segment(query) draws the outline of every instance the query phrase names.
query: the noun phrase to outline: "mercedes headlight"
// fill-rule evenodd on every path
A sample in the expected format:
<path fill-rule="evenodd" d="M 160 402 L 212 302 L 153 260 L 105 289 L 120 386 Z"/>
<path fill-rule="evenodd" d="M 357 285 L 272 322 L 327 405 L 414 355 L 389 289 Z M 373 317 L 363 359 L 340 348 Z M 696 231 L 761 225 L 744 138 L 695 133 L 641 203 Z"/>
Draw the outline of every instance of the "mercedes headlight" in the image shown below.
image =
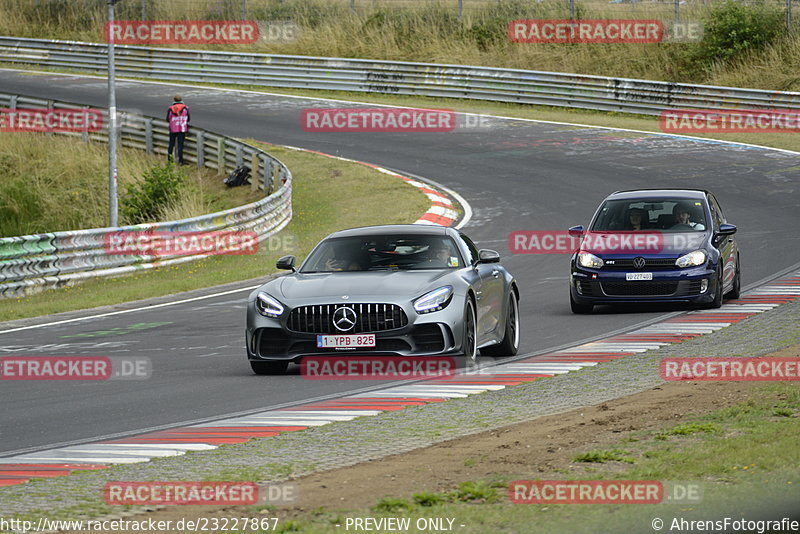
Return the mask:
<path fill-rule="evenodd" d="M 444 309 L 452 301 L 453 290 L 452 286 L 444 286 L 427 293 L 414 301 L 414 309 L 421 314 L 434 312 Z"/>
<path fill-rule="evenodd" d="M 266 293 L 262 292 L 258 292 L 255 302 L 257 311 L 262 315 L 267 317 L 276 318 L 282 314 L 284 310 L 284 306 L 277 300 Z"/>
<path fill-rule="evenodd" d="M 697 250 L 682 256 L 676 260 L 676 265 L 682 268 L 702 265 L 706 262 L 707 256 L 705 252 L 701 250 Z"/>
<path fill-rule="evenodd" d="M 598 269 L 603 267 L 604 263 L 602 259 L 598 257 L 593 254 L 586 252 L 580 252 L 578 255 L 578 261 L 579 265 L 589 268 L 593 268 Z"/>

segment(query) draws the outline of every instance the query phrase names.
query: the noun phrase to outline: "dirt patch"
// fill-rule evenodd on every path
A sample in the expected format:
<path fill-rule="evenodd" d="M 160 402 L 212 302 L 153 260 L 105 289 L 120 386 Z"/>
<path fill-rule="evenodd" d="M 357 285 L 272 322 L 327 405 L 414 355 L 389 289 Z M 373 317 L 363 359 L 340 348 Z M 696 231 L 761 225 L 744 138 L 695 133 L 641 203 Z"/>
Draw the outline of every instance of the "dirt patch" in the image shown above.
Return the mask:
<path fill-rule="evenodd" d="M 414 451 L 299 478 L 293 481 L 299 486 L 299 504 L 292 507 L 283 507 L 268 514 L 283 517 L 305 516 L 307 512 L 320 508 L 346 510 L 373 506 L 383 496 L 405 498 L 422 491 L 434 492 L 451 490 L 461 482 L 505 477 L 540 478 L 549 474 L 558 479 L 573 470 L 583 469 L 572 461 L 578 452 L 615 447 L 630 433 L 671 427 L 688 416 L 692 417 L 746 401 L 760 384 L 752 382 L 670 382 L 650 390 L 613 401 L 457 439 Z M 145 517 L 160 520 L 206 517 L 252 517 L 255 510 L 243 507 L 177 507 L 130 518 L 139 520 Z M 769 355 L 788 357 L 800 357 L 800 344 Z"/>
<path fill-rule="evenodd" d="M 373 506 L 378 498 L 385 496 L 406 497 L 421 491 L 447 491 L 461 482 L 504 476 L 538 477 L 556 470 L 577 469 L 572 460 L 581 451 L 618 446 L 619 441 L 629 432 L 658 429 L 672 425 L 688 414 L 704 413 L 735 404 L 747 399 L 754 387 L 753 383 L 672 383 L 609 403 L 542 418 L 496 430 L 452 440 L 426 448 L 347 468 L 338 469 L 298 479 L 301 506 L 285 510 L 290 514 L 322 507 L 356 508 Z"/>

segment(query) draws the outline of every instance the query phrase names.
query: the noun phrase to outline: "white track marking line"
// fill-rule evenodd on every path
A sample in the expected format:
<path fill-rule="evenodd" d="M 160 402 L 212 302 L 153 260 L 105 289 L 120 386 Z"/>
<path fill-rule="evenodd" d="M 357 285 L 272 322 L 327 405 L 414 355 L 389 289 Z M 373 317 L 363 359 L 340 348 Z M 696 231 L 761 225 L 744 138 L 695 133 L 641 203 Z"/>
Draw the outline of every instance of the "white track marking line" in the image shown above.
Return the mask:
<path fill-rule="evenodd" d="M 65 324 L 98 318 L 114 316 L 124 314 L 145 310 L 149 310 L 211 298 L 246 291 L 251 291 L 256 289 L 262 285 L 257 285 L 196 297 L 142 307 L 99 314 L 53 322 L 26 326 L 0 331 L 0 335 L 19 331 Z"/>
<path fill-rule="evenodd" d="M 303 426 L 307 427 L 314 426 L 321 426 L 335 422 L 338 420 L 343 421 L 351 420 L 352 418 L 344 419 L 271 419 L 265 420 L 261 419 L 253 420 L 228 420 L 222 423 L 216 423 L 212 426 L 200 424 L 196 426 L 206 428 L 219 428 L 221 429 L 240 426 L 266 427 L 283 426 Z M 182 428 L 196 428 L 194 426 L 190 426 Z"/>
<path fill-rule="evenodd" d="M 367 415 L 376 415 L 383 412 L 380 410 L 371 410 L 368 409 L 364 410 L 348 410 L 344 411 L 334 410 L 311 410 L 307 411 L 301 410 L 281 411 L 284 413 L 295 414 L 300 417 L 305 414 L 325 416 L 328 414 L 332 415 L 353 416 L 355 417 Z"/>
<path fill-rule="evenodd" d="M 404 398 L 412 395 L 427 398 L 466 398 L 470 394 L 459 392 L 455 392 L 451 391 L 447 392 L 433 391 L 425 391 L 424 393 L 420 390 L 400 390 L 388 389 L 369 396 L 372 397 L 385 397 L 389 398 L 394 397 Z"/>
<path fill-rule="evenodd" d="M 44 463 L 45 461 L 59 463 L 69 463 L 82 462 L 94 464 L 117 464 L 140 463 L 149 461 L 148 457 L 111 457 L 107 456 L 77 457 L 69 456 L 41 458 L 24 456 L 15 458 L 21 463 Z"/>
<path fill-rule="evenodd" d="M 145 449 L 141 450 L 129 449 L 116 449 L 110 450 L 103 447 L 101 443 L 99 446 L 85 449 L 61 449 L 54 451 L 64 455 L 70 455 L 75 453 L 94 454 L 112 454 L 116 457 L 117 455 L 121 457 L 167 457 L 184 455 L 186 451 L 182 451 L 173 449 Z"/>
<path fill-rule="evenodd" d="M 116 448 L 125 449 L 141 449 L 146 450 L 150 449 L 159 450 L 168 450 L 170 449 L 182 451 L 195 451 L 216 449 L 216 446 L 205 443 L 125 443 L 106 443 L 98 442 L 97 444 L 89 445 L 82 445 L 69 448 L 75 450 L 79 450 L 83 447 L 95 448 L 102 445 L 102 447 L 112 449 Z"/>

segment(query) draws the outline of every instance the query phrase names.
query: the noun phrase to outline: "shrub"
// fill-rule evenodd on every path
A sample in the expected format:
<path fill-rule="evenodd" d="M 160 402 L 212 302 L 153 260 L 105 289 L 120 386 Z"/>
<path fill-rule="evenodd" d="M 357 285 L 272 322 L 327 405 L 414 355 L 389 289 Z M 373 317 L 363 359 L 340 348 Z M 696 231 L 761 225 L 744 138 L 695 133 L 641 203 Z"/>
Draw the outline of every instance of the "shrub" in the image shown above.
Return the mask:
<path fill-rule="evenodd" d="M 139 224 L 158 220 L 161 211 L 178 198 L 186 183 L 186 174 L 184 170 L 170 162 L 161 167 L 153 167 L 146 172 L 141 182 L 134 184 L 128 184 L 121 202 L 120 211 L 125 223 L 130 224 Z"/>
<path fill-rule="evenodd" d="M 696 53 L 696 58 L 706 65 L 710 65 L 719 60 L 726 62 L 746 52 L 762 49 L 774 41 L 783 33 L 785 26 L 783 13 L 775 7 L 765 4 L 756 4 L 750 5 L 729 0 L 713 7 L 704 21 L 705 26 L 703 39 L 699 44 Z"/>

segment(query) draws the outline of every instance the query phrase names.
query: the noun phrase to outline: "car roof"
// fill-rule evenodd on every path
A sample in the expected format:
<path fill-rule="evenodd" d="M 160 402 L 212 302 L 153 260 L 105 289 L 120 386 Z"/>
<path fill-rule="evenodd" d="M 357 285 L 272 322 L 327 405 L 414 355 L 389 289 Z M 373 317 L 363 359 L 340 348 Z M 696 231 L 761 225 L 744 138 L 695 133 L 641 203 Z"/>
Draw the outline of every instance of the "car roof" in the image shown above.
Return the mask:
<path fill-rule="evenodd" d="M 447 235 L 448 231 L 448 227 L 438 225 L 420 224 L 399 224 L 395 225 L 385 225 L 361 227 L 343 230 L 332 233 L 326 239 L 332 238 L 349 237 L 370 236 L 392 234 L 434 235 Z"/>
<path fill-rule="evenodd" d="M 639 189 L 637 190 L 631 190 L 617 191 L 608 196 L 606 200 L 627 200 L 645 197 L 648 199 L 669 198 L 703 199 L 710 193 L 706 190 L 686 189 Z"/>

